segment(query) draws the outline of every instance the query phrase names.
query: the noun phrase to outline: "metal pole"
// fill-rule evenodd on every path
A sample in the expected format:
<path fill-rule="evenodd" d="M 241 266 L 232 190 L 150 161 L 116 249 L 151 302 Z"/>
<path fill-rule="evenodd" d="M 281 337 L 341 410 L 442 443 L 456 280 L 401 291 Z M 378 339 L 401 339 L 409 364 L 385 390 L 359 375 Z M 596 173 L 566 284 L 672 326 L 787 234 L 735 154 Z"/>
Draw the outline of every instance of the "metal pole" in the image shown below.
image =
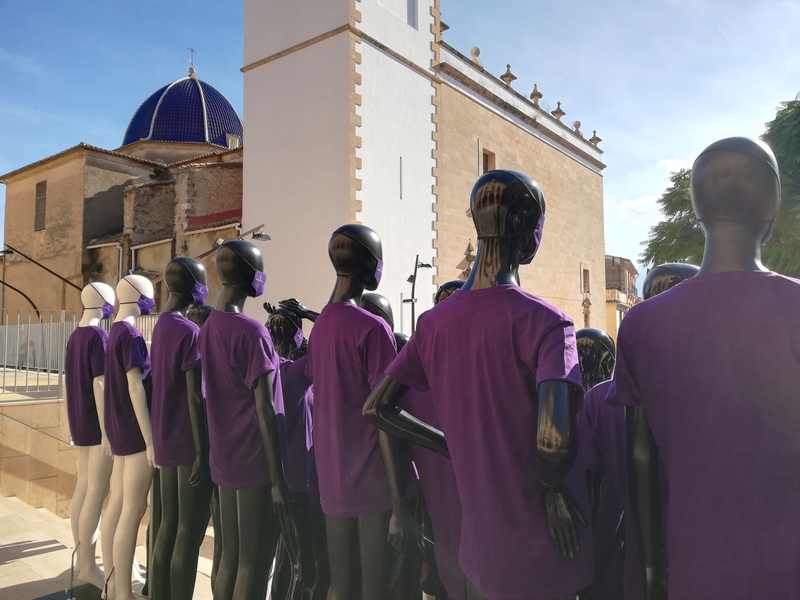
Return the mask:
<path fill-rule="evenodd" d="M 415 259 L 415 263 L 412 281 L 411 302 L 411 327 L 412 335 L 414 334 L 415 330 L 416 321 L 415 316 L 415 302 L 416 304 L 415 289 L 418 269 L 419 263 L 419 254 L 417 254 Z"/>
<path fill-rule="evenodd" d="M 8 315 L 7 310 L 3 309 L 4 333 L 4 339 L 3 362 L 3 390 L 5 393 L 6 387 L 6 374 L 8 366 Z"/>
<path fill-rule="evenodd" d="M 16 336 L 15 351 L 15 359 L 14 382 L 14 392 L 17 393 L 17 376 L 19 368 L 19 354 L 20 322 L 20 316 L 18 311 L 17 316 Z"/>
<path fill-rule="evenodd" d="M 28 378 L 30 367 L 30 355 L 29 357 L 30 340 L 31 316 L 29 312 L 29 319 L 27 328 L 26 333 L 25 356 L 25 389 L 26 393 L 29 390 L 28 385 Z"/>
<path fill-rule="evenodd" d="M 49 268 L 45 266 L 41 263 L 12 246 L 6 243 L 6 248 L 28 260 L 75 289 L 80 291 L 81 287 Z"/>

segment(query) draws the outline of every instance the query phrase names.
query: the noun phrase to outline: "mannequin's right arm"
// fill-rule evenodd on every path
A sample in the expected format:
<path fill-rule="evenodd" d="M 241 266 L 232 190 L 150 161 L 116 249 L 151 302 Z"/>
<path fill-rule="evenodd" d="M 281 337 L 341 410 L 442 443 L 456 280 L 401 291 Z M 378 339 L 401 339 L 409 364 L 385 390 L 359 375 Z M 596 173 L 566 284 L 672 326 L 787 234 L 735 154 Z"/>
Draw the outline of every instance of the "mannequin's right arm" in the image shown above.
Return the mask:
<path fill-rule="evenodd" d="M 640 536 L 644 571 L 646 600 L 665 600 L 667 596 L 667 581 L 664 530 L 659 479 L 659 468 L 658 451 L 643 408 L 639 407 L 626 407 L 626 423 L 628 446 L 628 454 L 629 492 L 633 515 L 634 528 Z"/>
<path fill-rule="evenodd" d="M 110 456 L 111 452 L 110 446 L 106 435 L 104 419 L 104 375 L 100 375 L 93 378 L 92 382 L 96 409 L 98 417 L 99 425 L 101 432 L 101 444 L 106 454 Z"/>
<path fill-rule="evenodd" d="M 69 402 L 67 392 L 66 380 L 66 376 L 64 376 L 62 384 L 62 397 L 64 398 L 63 409 L 63 415 L 64 423 L 66 423 L 67 429 L 66 428 L 67 439 L 70 445 L 73 443 L 70 426 L 69 425 L 69 408 L 68 410 Z"/>
<path fill-rule="evenodd" d="M 188 394 L 188 406 L 195 452 L 195 459 L 189 481 L 190 485 L 198 485 L 209 480 L 208 463 L 208 437 L 207 424 L 204 411 L 201 384 L 201 370 L 199 366 L 185 371 Z"/>
<path fill-rule="evenodd" d="M 143 438 L 146 446 L 147 460 L 151 467 L 154 466 L 151 423 L 148 409 L 146 393 L 142 379 L 142 371 L 138 368 L 134 368 L 127 371 L 127 377 L 128 387 L 133 409 Z"/>

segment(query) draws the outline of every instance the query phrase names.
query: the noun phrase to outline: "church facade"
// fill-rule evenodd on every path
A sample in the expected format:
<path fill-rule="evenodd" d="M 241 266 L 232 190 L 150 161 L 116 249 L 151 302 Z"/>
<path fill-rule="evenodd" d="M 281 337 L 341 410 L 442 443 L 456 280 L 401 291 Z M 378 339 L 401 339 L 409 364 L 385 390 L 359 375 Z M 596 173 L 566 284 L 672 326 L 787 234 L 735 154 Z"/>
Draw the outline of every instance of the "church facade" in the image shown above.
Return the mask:
<path fill-rule="evenodd" d="M 291 4 L 245 0 L 245 113 L 247 117 L 247 147 L 244 157 L 243 227 L 263 225 L 273 239 L 263 244 L 271 297 L 296 296 L 316 308 L 326 302 L 334 281 L 326 250 L 330 233 L 340 224 L 357 221 L 372 227 L 381 235 L 384 247 L 384 275 L 379 290 L 392 302 L 398 327 L 410 333 L 410 276 L 416 258 L 434 267 L 420 270 L 416 284 L 416 314 L 430 307 L 436 285 L 464 275 L 469 269 L 476 243 L 468 206 L 470 187 L 483 172 L 492 168 L 515 169 L 528 173 L 542 186 L 548 205 L 543 245 L 533 264 L 520 270 L 522 286 L 564 309 L 579 326 L 606 327 L 603 219 L 603 164 L 596 134 L 586 137 L 579 122 L 567 125 L 560 104 L 550 113 L 539 104 L 542 96 L 537 87 L 529 95 L 519 92 L 510 68 L 498 78 L 482 67 L 477 47 L 469 58 L 445 42 L 439 0 L 299 0 Z"/>

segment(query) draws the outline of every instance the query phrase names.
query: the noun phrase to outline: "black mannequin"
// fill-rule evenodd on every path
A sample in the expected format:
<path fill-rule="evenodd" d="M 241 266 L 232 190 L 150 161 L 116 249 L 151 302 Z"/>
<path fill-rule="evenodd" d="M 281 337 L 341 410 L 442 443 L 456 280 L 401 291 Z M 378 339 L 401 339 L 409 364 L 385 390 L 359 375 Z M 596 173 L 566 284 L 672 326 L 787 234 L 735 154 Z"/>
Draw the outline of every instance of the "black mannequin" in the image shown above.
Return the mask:
<path fill-rule="evenodd" d="M 239 489 L 219 487 L 222 537 L 214 541 L 222 543 L 221 563 L 218 570 L 214 597 L 219 600 L 247 600 L 265 597 L 269 566 L 274 556 L 279 524 L 281 532 L 292 550 L 293 563 L 298 570 L 300 565 L 295 559 L 298 545 L 296 531 L 289 512 L 288 493 L 280 459 L 271 379 L 267 374 L 257 378 L 253 396 L 266 457 L 269 485 Z M 253 244 L 240 240 L 233 240 L 224 243 L 217 252 L 216 267 L 223 286 L 216 305 L 216 310 L 232 313 L 241 313 L 247 298 L 254 295 L 254 278 L 264 271 L 261 253 Z M 201 436 L 201 432 L 196 432 L 195 439 Z"/>
<path fill-rule="evenodd" d="M 300 553 L 302 580 L 300 585 L 301 597 L 306 600 L 324 600 L 329 586 L 328 562 L 324 518 L 318 503 L 307 490 L 302 492 L 292 491 L 292 504 L 300 542 Z M 294 362 L 307 354 L 307 341 L 302 336 L 302 320 L 306 315 L 319 316 L 292 299 L 281 301 L 277 307 L 266 302 L 264 306 L 269 315 L 266 325 L 270 333 L 276 350 L 283 359 Z M 275 600 L 285 600 L 288 596 L 291 583 L 291 560 L 287 556 L 286 545 L 281 543 L 276 558 L 276 564 L 272 582 L 271 597 Z M 304 465 L 285 464 L 285 470 L 305 468 L 307 485 L 311 466 L 308 462 Z M 284 377 L 283 382 L 284 401 L 288 416 L 290 400 L 287 396 L 287 385 Z M 294 425 L 305 432 L 305 418 Z"/>
<path fill-rule="evenodd" d="M 361 515 L 357 517 L 326 517 L 327 537 L 331 582 L 330 600 L 350 600 L 360 597 L 364 600 L 384 598 L 386 550 L 386 538 L 390 517 L 389 513 L 380 512 Z M 349 224 L 338 228 L 332 235 L 329 245 L 329 256 L 337 276 L 329 302 L 356 304 L 365 289 L 374 290 L 378 285 L 382 268 L 382 247 L 380 237 L 371 229 L 361 224 Z M 379 444 L 388 443 L 388 438 L 379 431 Z M 393 473 L 389 473 L 390 487 L 396 479 Z"/>
<path fill-rule="evenodd" d="M 584 328 L 575 333 L 583 378 L 584 391 L 588 391 L 597 384 L 610 378 L 613 371 L 615 351 L 615 344 L 613 340 L 605 331 L 591 328 Z"/>
<path fill-rule="evenodd" d="M 687 263 L 665 263 L 655 267 L 648 272 L 643 284 L 643 298 L 648 299 L 669 289 L 681 282 L 698 274 L 700 268 L 695 265 Z"/>
<path fill-rule="evenodd" d="M 714 143 L 703 151 L 694 163 L 692 171 L 692 202 L 694 211 L 705 232 L 705 249 L 699 275 L 727 272 L 767 271 L 761 263 L 761 246 L 769 240 L 781 204 L 781 189 L 777 163 L 771 150 L 748 138 L 728 138 Z M 640 407 L 627 410 L 629 459 L 630 499 L 641 539 L 647 600 L 668 598 L 665 532 L 660 484 L 662 475 L 657 448 L 644 409 Z"/>
<path fill-rule="evenodd" d="M 532 262 L 540 242 L 545 205 L 542 193 L 527 176 L 507 171 L 493 171 L 484 175 L 476 184 L 470 200 L 470 206 L 478 237 L 476 261 L 462 290 L 475 290 L 502 285 L 518 285 L 518 267 Z M 551 538 L 565 558 L 573 558 L 579 548 L 575 520 L 583 519 L 564 487 L 564 481 L 574 458 L 575 443 L 574 434 L 575 418 L 582 391 L 570 383 L 559 381 L 545 381 L 537 387 L 537 398 L 531 400 L 538 403 L 537 445 L 544 501 Z M 448 456 L 447 445 L 443 435 L 399 410 L 398 403 L 408 388 L 387 376 L 372 393 L 365 406 L 365 414 L 375 415 L 379 427 L 393 435 Z"/>
<path fill-rule="evenodd" d="M 390 329 L 394 330 L 393 310 L 389 301 L 386 297 L 380 294 L 372 292 L 364 292 L 358 300 L 358 304 L 367 311 L 383 319 L 389 325 Z"/>
<path fill-rule="evenodd" d="M 201 477 L 195 481 L 191 476 L 195 469 L 191 466 L 165 466 L 159 468 L 161 503 L 161 520 L 154 546 L 150 597 L 156 600 L 188 600 L 192 598 L 196 576 L 198 554 L 209 519 L 211 485 L 206 471 L 198 467 L 207 464 L 207 436 L 202 408 L 201 374 L 199 366 L 185 371 L 190 419 L 193 424 L 192 430 L 197 457 L 195 464 Z M 163 312 L 169 313 L 176 312 L 185 316 L 188 307 L 203 298 L 194 298 L 193 293 L 200 285 L 205 289 L 207 278 L 205 267 L 199 262 L 189 257 L 176 257 L 166 266 L 164 279 L 169 293 Z"/>

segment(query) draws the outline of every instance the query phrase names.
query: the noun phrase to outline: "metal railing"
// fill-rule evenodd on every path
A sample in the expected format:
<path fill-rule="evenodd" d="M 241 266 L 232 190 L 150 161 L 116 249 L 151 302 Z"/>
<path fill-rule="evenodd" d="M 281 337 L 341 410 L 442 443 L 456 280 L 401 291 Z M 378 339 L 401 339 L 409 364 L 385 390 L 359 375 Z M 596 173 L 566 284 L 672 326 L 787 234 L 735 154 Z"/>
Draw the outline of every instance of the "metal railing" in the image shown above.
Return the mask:
<path fill-rule="evenodd" d="M 81 314 L 64 311 L 42 311 L 39 318 L 33 313 L 23 314 L 15 313 L 12 317 L 6 312 L 0 314 L 0 394 L 17 394 L 34 398 L 56 398 L 61 396 L 64 370 L 64 356 L 68 339 L 79 323 Z M 147 315 L 136 318 L 136 324 L 149 344 L 157 315 Z M 103 320 L 100 325 L 110 330 L 111 320 Z"/>

